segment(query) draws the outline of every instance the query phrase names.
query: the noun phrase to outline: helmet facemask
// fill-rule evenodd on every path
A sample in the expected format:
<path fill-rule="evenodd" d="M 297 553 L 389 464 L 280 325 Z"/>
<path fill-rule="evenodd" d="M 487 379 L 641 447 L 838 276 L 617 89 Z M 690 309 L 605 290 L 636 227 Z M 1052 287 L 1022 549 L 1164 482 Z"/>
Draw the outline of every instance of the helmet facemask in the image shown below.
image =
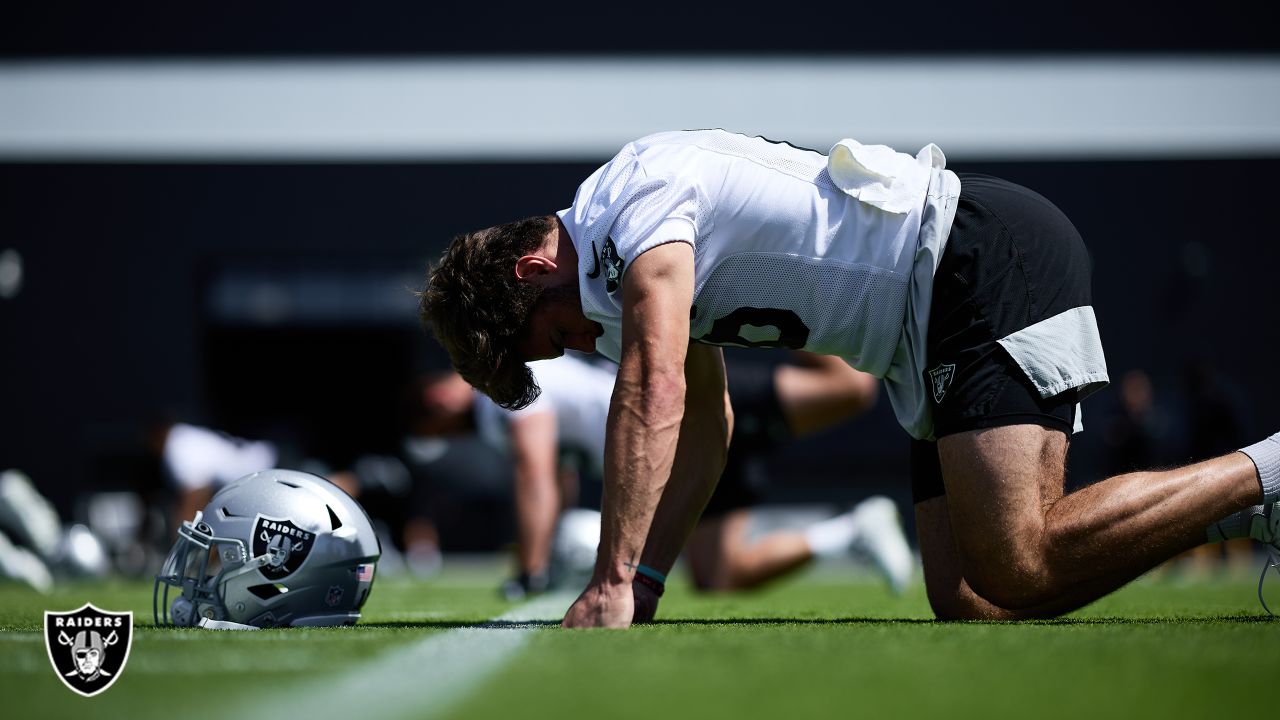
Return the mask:
<path fill-rule="evenodd" d="M 178 532 L 179 537 L 163 564 L 153 591 L 153 610 L 158 624 L 188 627 L 197 625 L 201 617 L 216 620 L 226 620 L 229 616 L 225 601 L 227 583 L 268 563 L 271 557 L 266 554 L 252 559 L 242 539 L 215 536 L 209 525 L 203 521 L 203 513 L 197 512 L 194 521 L 184 521 Z M 169 603 L 171 588 L 177 588 L 181 593 Z"/>

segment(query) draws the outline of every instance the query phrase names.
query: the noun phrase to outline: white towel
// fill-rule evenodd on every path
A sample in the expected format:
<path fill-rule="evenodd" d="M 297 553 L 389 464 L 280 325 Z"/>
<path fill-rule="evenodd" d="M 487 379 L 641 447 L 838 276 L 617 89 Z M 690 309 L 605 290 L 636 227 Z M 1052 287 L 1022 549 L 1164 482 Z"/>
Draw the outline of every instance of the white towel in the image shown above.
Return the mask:
<path fill-rule="evenodd" d="M 864 145 L 852 139 L 845 139 L 836 143 L 828 154 L 828 172 L 833 182 L 844 192 L 870 205 L 891 213 L 902 214 L 921 207 L 927 194 L 931 168 L 945 169 L 945 157 L 939 147 L 930 143 L 914 157 L 882 145 Z"/>

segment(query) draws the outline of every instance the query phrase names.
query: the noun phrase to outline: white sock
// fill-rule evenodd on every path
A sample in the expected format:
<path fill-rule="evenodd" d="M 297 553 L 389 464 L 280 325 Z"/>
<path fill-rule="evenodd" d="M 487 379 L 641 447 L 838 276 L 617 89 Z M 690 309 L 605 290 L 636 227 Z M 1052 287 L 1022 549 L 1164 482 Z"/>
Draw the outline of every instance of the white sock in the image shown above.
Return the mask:
<path fill-rule="evenodd" d="M 826 520 L 818 522 L 805 529 L 804 534 L 813 555 L 824 558 L 837 557 L 849 551 L 849 547 L 858 531 L 851 511 Z"/>
<path fill-rule="evenodd" d="M 1280 432 L 1259 442 L 1240 450 L 1252 459 L 1257 469 L 1263 494 L 1264 505 L 1280 501 Z"/>
<path fill-rule="evenodd" d="M 1261 540 L 1265 539 L 1257 536 L 1254 525 L 1258 523 L 1258 532 L 1265 523 L 1264 505 L 1256 505 L 1233 514 L 1210 526 L 1206 531 L 1208 542 L 1214 543 L 1232 539 L 1249 538 Z"/>

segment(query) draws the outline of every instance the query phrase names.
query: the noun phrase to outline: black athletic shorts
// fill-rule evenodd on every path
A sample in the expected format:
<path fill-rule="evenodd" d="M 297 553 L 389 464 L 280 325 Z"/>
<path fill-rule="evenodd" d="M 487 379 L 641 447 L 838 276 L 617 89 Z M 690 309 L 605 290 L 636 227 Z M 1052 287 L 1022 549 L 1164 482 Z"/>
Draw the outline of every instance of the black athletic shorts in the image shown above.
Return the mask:
<path fill-rule="evenodd" d="M 1091 259 L 1079 233 L 1062 212 L 1039 194 L 1010 182 L 984 175 L 960 174 L 961 191 L 948 241 L 935 275 L 928 333 L 928 359 L 923 380 L 931 390 L 935 438 L 981 428 L 1031 423 L 1072 433 L 1078 396 L 1075 389 L 1044 399 L 1016 362 L 997 341 L 1017 331 L 1071 309 L 1091 305 Z M 913 497 L 916 503 L 945 494 L 935 441 L 912 440 L 911 463 Z"/>
<path fill-rule="evenodd" d="M 734 430 L 724 470 L 714 493 L 702 515 L 704 519 L 716 518 L 734 510 L 759 504 L 767 480 L 764 459 L 769 452 L 791 438 L 791 433 L 778 399 L 775 378 L 777 362 L 732 362 L 732 355 L 735 351 L 726 349 L 727 382 L 734 413 Z"/>

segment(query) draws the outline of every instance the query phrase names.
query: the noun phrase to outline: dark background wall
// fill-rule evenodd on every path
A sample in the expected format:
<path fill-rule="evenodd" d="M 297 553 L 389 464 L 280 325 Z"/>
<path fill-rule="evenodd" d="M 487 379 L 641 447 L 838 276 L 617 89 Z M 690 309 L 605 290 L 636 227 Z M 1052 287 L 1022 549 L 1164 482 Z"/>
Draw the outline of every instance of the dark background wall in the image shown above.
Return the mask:
<path fill-rule="evenodd" d="M 1070 2 L 870 3 L 852 4 L 821 0 L 796 6 L 762 8 L 736 3 L 655 4 L 584 2 L 530 3 L 511 2 L 455 3 L 380 2 L 361 4 L 291 0 L 268 3 L 173 4 L 156 0 L 135 0 L 123 6 L 80 1 L 23 4 L 6 11 L 6 22 L 0 25 L 0 52 L 10 55 L 130 56 L 175 55 L 367 55 L 690 52 L 721 53 L 785 53 L 1152 52 L 1273 52 L 1278 42 L 1267 19 L 1266 3 L 1241 0 L 1179 6 L 1164 2 L 1117 3 L 1088 0 Z"/>
<path fill-rule="evenodd" d="M 564 206 L 590 165 L 110 165 L 9 165 L 0 167 L 0 235 L 25 258 L 23 292 L 0 305 L 6 349 L 0 356 L 6 395 L 0 457 L 63 490 L 94 483 L 93 462 L 135 438 L 142 423 L 162 408 L 248 436 L 288 424 L 299 425 L 309 448 L 337 463 L 361 449 L 382 449 L 395 440 L 398 390 L 416 371 L 442 366 L 445 358 L 415 323 L 413 290 L 420 287 L 422 271 L 453 233 Z M 1274 352 L 1257 344 L 1275 332 L 1270 314 L 1278 304 L 1274 272 L 1280 261 L 1269 212 L 1274 159 L 1220 161 L 962 164 L 955 169 L 994 173 L 1039 189 L 1074 219 L 1095 258 L 1095 302 L 1113 378 L 1131 368 L 1147 368 L 1168 391 L 1177 388 L 1185 363 L 1207 357 L 1246 390 L 1258 431 L 1270 426 L 1280 390 L 1273 381 Z M 876 415 L 835 437 L 823 435 L 788 456 L 797 474 L 823 485 L 851 468 L 887 475 L 902 471 L 901 436 L 885 403 Z M 263 310 L 217 303 L 212 295 L 239 282 L 249 295 L 274 292 L 286 298 Z M 321 307 L 299 287 L 298 277 L 327 279 L 348 298 L 341 311 Z M 1229 179 L 1232 202 L 1224 209 L 1204 187 L 1207 178 Z M 1115 398 L 1109 389 L 1087 405 L 1086 423 Z M 493 194 L 488 180 L 497 172 L 521 192 Z M 370 286 L 391 290 L 391 304 L 379 305 Z"/>
<path fill-rule="evenodd" d="M 596 163 L 330 163 L 0 162 L 0 247 L 19 251 L 25 270 L 22 292 L 0 304 L 0 467 L 23 467 L 66 512 L 78 491 L 128 485 L 144 426 L 161 411 L 249 436 L 289 430 L 307 451 L 339 465 L 357 453 L 393 447 L 400 431 L 400 391 L 415 372 L 444 366 L 445 358 L 416 324 L 413 295 L 427 263 L 453 233 L 563 207 Z M 1227 3 L 1182 12 L 1136 4 L 1075 3 L 943 8 L 812 3 L 803 14 L 760 15 L 705 6 L 661 9 L 594 3 L 586 14 L 571 6 L 486 5 L 486 12 L 428 4 L 362 8 L 284 2 L 218 11 L 142 1 L 123 7 L 87 3 L 39 4 L 8 10 L 0 28 L 0 60 L 15 63 L 60 58 L 334 57 L 556 53 L 683 53 L 899 55 L 1078 53 L 1276 54 L 1280 45 L 1254 3 Z M 1174 423 L 1182 413 L 1184 368 L 1200 359 L 1221 370 L 1254 433 L 1274 430 L 1280 385 L 1274 381 L 1277 248 L 1272 191 L 1280 157 L 1244 155 L 1190 160 L 952 162 L 953 170 L 994 173 L 1035 188 L 1059 204 L 1080 228 L 1095 258 L 1095 303 L 1113 378 L 1142 367 L 1156 379 L 1157 400 Z M 844 499 L 874 488 L 905 498 L 905 441 L 885 401 L 869 416 L 795 445 L 773 462 L 778 500 Z M 1073 481 L 1095 478 L 1103 465 L 1103 420 L 1117 401 L 1114 386 L 1089 401 L 1072 463 Z"/>

